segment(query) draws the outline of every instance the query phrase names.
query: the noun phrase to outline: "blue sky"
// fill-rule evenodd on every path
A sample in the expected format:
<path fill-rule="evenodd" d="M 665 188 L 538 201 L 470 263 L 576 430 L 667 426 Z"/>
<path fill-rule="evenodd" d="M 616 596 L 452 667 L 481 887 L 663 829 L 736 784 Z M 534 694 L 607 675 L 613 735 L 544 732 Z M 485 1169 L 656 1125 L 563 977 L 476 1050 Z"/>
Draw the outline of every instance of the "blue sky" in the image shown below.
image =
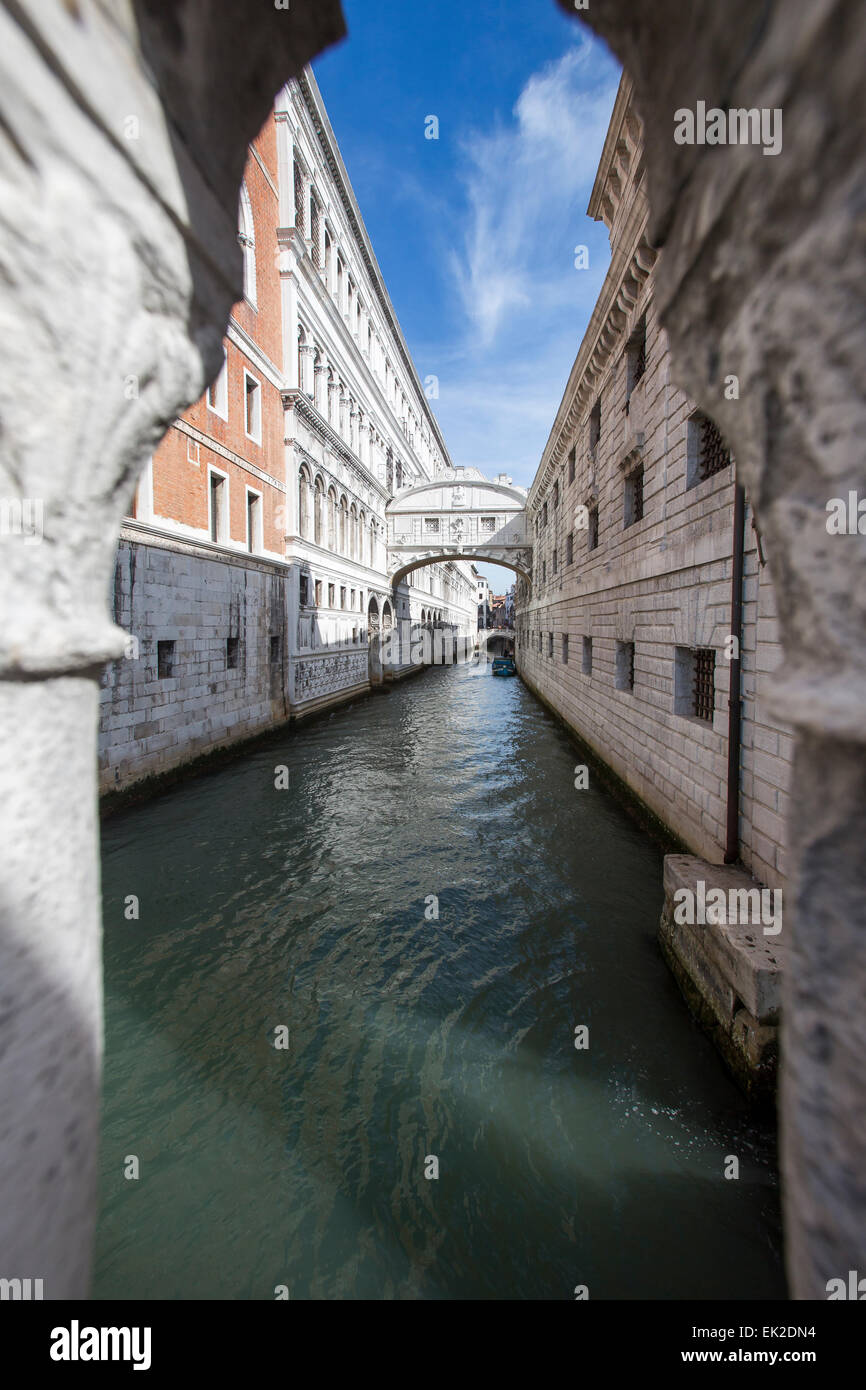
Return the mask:
<path fill-rule="evenodd" d="M 315 61 L 314 68 L 376 254 L 420 377 L 438 376 L 440 398 L 431 401 L 454 463 L 478 467 L 489 476 L 503 471 L 528 488 L 538 466 L 564 387 L 609 263 L 607 230 L 585 214 L 619 79 L 619 66 L 605 47 L 549 0 L 464 1 L 342 0 L 350 38 Z M 514 580 L 511 571 L 479 565 L 498 590 Z M 589 248 L 589 269 L 575 270 L 575 246 Z M 425 139 L 427 117 L 438 117 L 439 140 Z"/>

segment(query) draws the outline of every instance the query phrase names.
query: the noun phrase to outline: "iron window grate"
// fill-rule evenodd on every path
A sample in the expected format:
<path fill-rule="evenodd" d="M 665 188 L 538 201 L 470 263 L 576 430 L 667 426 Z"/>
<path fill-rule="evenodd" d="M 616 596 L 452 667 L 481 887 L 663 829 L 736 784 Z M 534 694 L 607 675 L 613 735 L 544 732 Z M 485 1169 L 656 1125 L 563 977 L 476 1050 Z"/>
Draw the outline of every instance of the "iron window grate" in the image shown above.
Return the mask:
<path fill-rule="evenodd" d="M 693 714 L 699 718 L 712 722 L 714 715 L 715 696 L 714 683 L 715 655 L 714 649 L 699 649 L 695 652 Z"/>
<path fill-rule="evenodd" d="M 721 471 L 732 463 L 732 455 L 721 433 L 713 420 L 705 416 L 701 421 L 700 446 L 698 469 L 699 479 L 702 481 Z"/>

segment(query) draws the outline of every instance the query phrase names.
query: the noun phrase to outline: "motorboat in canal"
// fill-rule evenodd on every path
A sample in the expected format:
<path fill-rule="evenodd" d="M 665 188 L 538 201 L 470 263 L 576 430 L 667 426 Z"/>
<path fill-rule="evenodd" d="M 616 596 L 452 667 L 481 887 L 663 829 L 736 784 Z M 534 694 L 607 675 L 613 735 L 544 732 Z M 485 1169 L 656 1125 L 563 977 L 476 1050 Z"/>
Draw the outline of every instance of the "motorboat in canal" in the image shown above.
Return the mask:
<path fill-rule="evenodd" d="M 516 666 L 512 657 L 508 656 L 494 658 L 492 665 L 492 676 L 512 676 L 516 675 Z"/>

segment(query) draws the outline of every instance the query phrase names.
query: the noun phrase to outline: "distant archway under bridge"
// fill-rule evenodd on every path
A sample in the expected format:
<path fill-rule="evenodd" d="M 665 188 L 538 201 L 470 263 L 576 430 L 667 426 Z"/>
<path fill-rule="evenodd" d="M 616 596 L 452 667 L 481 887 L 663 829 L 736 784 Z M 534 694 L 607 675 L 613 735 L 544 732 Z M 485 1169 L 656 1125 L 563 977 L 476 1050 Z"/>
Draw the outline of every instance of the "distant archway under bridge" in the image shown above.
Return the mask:
<path fill-rule="evenodd" d="M 436 478 L 400 490 L 386 507 L 388 571 L 392 584 L 398 584 L 411 572 L 426 565 L 454 561 L 478 561 L 505 566 L 531 583 L 532 549 L 526 515 L 526 490 L 514 486 L 506 474 L 489 481 L 477 469 L 455 469 Z"/>

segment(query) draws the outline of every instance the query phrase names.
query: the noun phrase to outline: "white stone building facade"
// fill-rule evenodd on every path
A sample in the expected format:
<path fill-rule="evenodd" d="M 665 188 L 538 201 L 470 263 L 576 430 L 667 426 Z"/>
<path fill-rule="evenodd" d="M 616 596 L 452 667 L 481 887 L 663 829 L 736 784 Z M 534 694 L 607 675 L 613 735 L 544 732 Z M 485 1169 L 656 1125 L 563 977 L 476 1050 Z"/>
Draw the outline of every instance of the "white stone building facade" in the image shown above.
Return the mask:
<path fill-rule="evenodd" d="M 476 581 L 468 560 L 432 563 L 392 585 L 388 561 L 385 505 L 400 490 L 452 472 L 450 457 L 398 323 L 315 79 L 307 70 L 278 93 L 272 118 L 251 148 L 239 209 L 239 238 L 244 252 L 245 292 L 228 325 L 225 369 L 200 403 L 175 424 L 138 485 L 133 513 L 123 527 L 115 571 L 114 616 L 131 635 L 129 656 L 109 666 L 102 687 L 100 774 L 102 791 L 118 791 L 290 719 L 299 719 L 415 671 L 405 636 L 420 625 L 469 634 L 477 629 Z"/>

